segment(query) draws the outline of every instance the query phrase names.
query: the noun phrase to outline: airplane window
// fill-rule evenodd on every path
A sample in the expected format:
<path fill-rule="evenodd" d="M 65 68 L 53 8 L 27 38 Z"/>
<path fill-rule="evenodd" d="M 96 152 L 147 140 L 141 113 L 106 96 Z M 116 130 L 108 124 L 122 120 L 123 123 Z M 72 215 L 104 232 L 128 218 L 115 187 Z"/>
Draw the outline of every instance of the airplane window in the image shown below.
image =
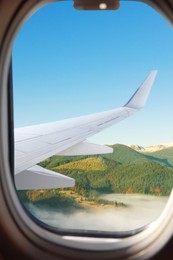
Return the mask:
<path fill-rule="evenodd" d="M 122 2 L 120 10 L 86 11 L 74 10 L 72 1 L 63 1 L 45 6 L 31 17 L 18 34 L 13 47 L 14 120 L 15 130 L 15 183 L 18 196 L 25 208 L 37 219 L 49 227 L 66 232 L 107 232 L 113 234 L 139 230 L 154 221 L 163 211 L 171 191 L 173 182 L 173 124 L 169 116 L 172 110 L 173 81 L 172 77 L 173 61 L 173 54 L 172 50 L 173 42 L 172 30 L 162 17 L 149 7 L 140 3 Z"/>

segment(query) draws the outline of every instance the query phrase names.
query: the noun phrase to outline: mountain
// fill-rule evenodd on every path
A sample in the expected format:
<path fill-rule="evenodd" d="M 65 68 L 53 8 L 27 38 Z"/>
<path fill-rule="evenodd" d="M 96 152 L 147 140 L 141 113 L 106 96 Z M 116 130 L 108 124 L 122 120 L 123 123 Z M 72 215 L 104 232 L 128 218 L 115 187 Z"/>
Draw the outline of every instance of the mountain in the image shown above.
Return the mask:
<path fill-rule="evenodd" d="M 109 154 L 103 155 L 104 158 L 108 158 L 115 161 L 119 162 L 123 164 L 124 163 L 138 163 L 147 162 L 151 159 L 145 155 L 136 151 L 133 149 L 127 146 L 120 144 L 109 145 L 113 148 L 113 153 Z"/>
<path fill-rule="evenodd" d="M 131 148 L 135 150 L 136 151 L 146 153 L 151 153 L 166 149 L 171 148 L 173 148 L 173 143 L 169 143 L 171 144 L 160 144 L 149 146 L 144 147 L 139 145 L 133 144 L 129 146 Z"/>
<path fill-rule="evenodd" d="M 91 201 L 97 204 L 98 200 L 97 194 L 104 193 L 134 193 L 149 194 L 163 196 L 169 196 L 172 189 L 173 179 L 173 147 L 160 145 L 146 151 L 146 148 L 137 145 L 133 145 L 130 147 L 119 144 L 110 145 L 113 149 L 113 154 L 106 154 L 91 156 L 53 156 L 40 163 L 41 166 L 66 175 L 75 179 L 75 187 L 63 189 L 37 190 L 29 191 L 23 191 L 17 192 L 22 201 L 40 203 L 39 205 L 56 207 L 60 210 L 74 210 L 74 208 L 81 207 L 81 201 Z M 105 200 L 98 203 L 104 204 Z M 80 204 L 78 202 L 80 197 Z"/>
<path fill-rule="evenodd" d="M 173 144 L 171 143 L 169 144 L 160 144 L 146 147 L 142 147 L 138 145 L 131 145 L 130 147 L 135 151 L 137 151 L 151 159 L 155 161 L 157 161 L 157 160 L 164 165 L 169 167 L 173 167 Z"/>
<path fill-rule="evenodd" d="M 119 144 L 111 145 L 113 149 L 113 154 L 107 154 L 91 156 L 54 156 L 40 163 L 42 166 L 52 170 L 66 175 L 75 179 L 76 185 L 71 189 L 76 192 L 85 196 L 89 196 L 94 191 L 104 192 L 129 193 L 139 193 L 161 195 L 169 195 L 172 189 L 173 177 L 173 165 L 171 159 L 173 160 L 173 148 L 168 148 L 160 150 L 156 152 L 148 153 L 139 152 L 127 146 Z M 142 150 L 142 148 L 138 147 L 138 149 Z"/>
<path fill-rule="evenodd" d="M 113 153 L 100 155 L 99 156 L 99 157 L 104 159 L 104 158 L 115 161 L 116 162 L 122 164 L 135 164 L 147 162 L 154 162 L 158 163 L 167 167 L 173 167 L 173 157 L 171 157 L 171 149 L 173 155 L 173 148 L 168 148 L 156 153 L 152 152 L 153 153 L 143 152 L 141 151 L 139 152 L 127 146 L 120 144 L 115 144 L 109 146 L 113 148 Z M 91 156 L 59 156 L 55 155 L 44 161 L 38 164 L 44 167 L 50 169 L 52 169 L 65 164 L 75 162 L 89 158 L 91 158 Z M 87 163 L 92 162 L 89 160 L 87 160 L 82 163 Z M 96 157 L 97 159 L 98 155 L 95 155 L 96 156 L 92 156 L 92 158 Z M 71 163 L 71 167 L 73 167 L 72 165 Z M 76 164 L 74 164 L 75 168 Z"/>
<path fill-rule="evenodd" d="M 145 152 L 154 152 L 162 150 L 173 147 L 173 144 L 160 144 L 156 145 L 150 146 L 145 147 Z"/>
<path fill-rule="evenodd" d="M 135 144 L 133 144 L 129 146 L 130 148 L 138 152 L 146 151 L 144 150 L 146 149 L 142 146 Z"/>
<path fill-rule="evenodd" d="M 171 191 L 172 187 L 173 179 L 173 169 L 163 166 L 158 163 L 150 161 L 134 163 L 125 163 L 121 164 L 107 158 L 103 158 L 98 156 L 67 163 L 53 168 L 53 170 L 71 177 L 75 179 L 76 182 L 75 191 L 85 194 L 89 194 L 93 190 L 104 192 L 129 193 L 139 193 L 163 195 L 169 195 Z"/>
<path fill-rule="evenodd" d="M 153 152 L 152 151 L 152 156 L 156 157 L 154 158 L 162 159 L 162 161 L 164 160 L 168 161 L 166 162 L 173 167 L 173 147 L 169 147 L 169 148 L 164 149 Z M 148 157 L 151 153 L 147 153 Z"/>
<path fill-rule="evenodd" d="M 148 194 L 169 195 L 172 188 L 173 178 L 173 171 L 172 166 L 168 161 L 167 157 L 168 153 L 167 149 L 161 150 L 155 154 L 147 153 L 138 152 L 127 146 L 119 144 L 111 145 L 113 149 L 113 154 L 107 154 L 91 156 L 73 156 L 69 157 L 61 156 L 54 156 L 42 163 L 47 164 L 47 168 L 74 178 L 76 182 L 75 190 L 80 193 L 87 193 L 87 194 L 93 190 L 104 192 L 129 193 L 143 193 Z M 163 154 L 165 150 L 167 150 L 167 154 Z M 171 155 L 171 150 L 169 150 L 169 151 Z"/>
<path fill-rule="evenodd" d="M 108 158 L 113 160 L 122 164 L 126 163 L 133 164 L 148 162 L 154 162 L 158 163 L 167 167 L 173 167 L 173 163 L 172 165 L 165 156 L 164 158 L 158 156 L 154 156 L 154 154 L 146 153 L 139 152 L 127 146 L 120 144 L 116 144 L 111 146 L 113 149 L 113 153 L 111 154 L 103 155 L 104 158 Z"/>

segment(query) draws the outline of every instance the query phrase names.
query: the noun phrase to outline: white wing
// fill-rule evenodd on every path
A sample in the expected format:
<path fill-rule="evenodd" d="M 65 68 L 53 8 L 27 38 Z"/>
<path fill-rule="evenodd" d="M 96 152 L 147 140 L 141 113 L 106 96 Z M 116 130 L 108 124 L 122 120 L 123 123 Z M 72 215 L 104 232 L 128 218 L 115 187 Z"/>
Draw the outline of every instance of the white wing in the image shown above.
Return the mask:
<path fill-rule="evenodd" d="M 87 138 L 120 121 L 130 116 L 141 109 L 145 104 L 157 73 L 156 71 L 152 71 L 141 86 L 138 89 L 126 105 L 117 109 L 85 116 L 44 124 L 15 129 L 15 181 L 17 189 L 30 189 L 63 187 L 74 186 L 74 179 L 64 176 L 64 181 L 62 181 L 63 175 L 55 174 L 51 175 L 51 171 L 48 173 L 46 169 L 39 167 L 39 170 L 32 167 L 39 162 L 55 154 L 63 155 L 96 154 L 112 153 L 112 148 L 104 146 L 93 144 L 86 142 Z"/>

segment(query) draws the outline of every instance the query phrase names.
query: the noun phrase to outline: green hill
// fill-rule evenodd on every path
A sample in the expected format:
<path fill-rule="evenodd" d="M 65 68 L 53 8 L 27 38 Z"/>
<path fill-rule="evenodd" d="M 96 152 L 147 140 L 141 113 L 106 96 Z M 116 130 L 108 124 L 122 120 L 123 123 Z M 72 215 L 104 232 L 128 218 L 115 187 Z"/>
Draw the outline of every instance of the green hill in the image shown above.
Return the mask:
<path fill-rule="evenodd" d="M 75 190 L 80 193 L 88 194 L 93 190 L 104 192 L 129 193 L 139 193 L 163 195 L 169 195 L 172 188 L 173 180 L 173 170 L 169 161 L 168 160 L 172 155 L 171 149 L 166 149 L 158 152 L 145 154 L 136 151 L 124 145 L 117 144 L 111 146 L 114 150 L 112 154 L 108 154 L 91 156 L 54 156 L 39 164 L 44 167 L 71 177 L 76 180 L 76 185 Z"/>
<path fill-rule="evenodd" d="M 62 164 L 59 166 L 52 168 L 53 171 L 57 171 L 61 169 L 68 169 L 72 171 L 75 170 L 95 171 L 105 171 L 107 170 L 107 166 L 104 159 L 101 157 L 90 157 L 88 158 L 87 158 L 76 161 L 63 164 Z"/>
<path fill-rule="evenodd" d="M 92 158 L 77 161 L 74 163 L 69 163 L 56 167 L 51 170 L 53 170 L 71 177 L 76 180 L 76 185 L 75 190 L 78 190 L 78 192 L 87 193 L 94 189 L 103 192 L 130 193 L 140 193 L 160 195 L 169 195 L 171 191 L 173 182 L 173 169 L 163 166 L 155 162 L 150 161 L 141 163 L 131 164 L 128 163 L 124 164 L 116 163 L 115 161 L 105 158 L 103 159 L 90 157 Z M 88 168 L 88 161 L 92 162 L 92 167 Z"/>
<path fill-rule="evenodd" d="M 61 165 L 64 164 L 71 162 L 73 162 L 86 158 L 90 157 L 88 156 L 61 156 L 55 155 L 39 163 L 39 165 L 43 167 L 48 169 L 52 169 L 53 168 Z"/>
<path fill-rule="evenodd" d="M 114 150 L 112 154 L 108 154 L 103 156 L 105 157 L 114 160 L 123 164 L 124 163 L 139 163 L 150 162 L 154 161 L 155 162 L 163 165 L 167 167 L 172 167 L 172 166 L 166 157 L 166 156 L 162 158 L 162 156 L 156 156 L 152 153 L 145 154 L 140 152 L 138 152 L 131 148 L 127 146 L 120 144 L 116 144 L 111 146 Z"/>
<path fill-rule="evenodd" d="M 117 162 L 122 164 L 127 163 L 141 163 L 154 161 L 168 167 L 173 167 L 173 163 L 172 165 L 169 160 L 172 158 L 170 156 L 168 160 L 166 156 L 166 155 L 162 157 L 162 155 L 160 155 L 153 153 L 144 154 L 140 152 L 138 152 L 127 146 L 120 144 L 116 144 L 111 146 L 109 146 L 113 148 L 113 153 L 109 154 L 107 154 L 99 155 L 100 158 L 106 158 Z M 75 162 L 84 159 L 89 158 L 92 156 L 59 156 L 55 155 L 44 161 L 38 164 L 44 167 L 50 169 L 52 169 L 63 164 L 66 164 L 70 162 Z M 98 155 L 96 155 L 91 157 L 93 158 L 96 157 L 97 159 Z M 172 159 L 173 161 L 173 156 Z"/>
<path fill-rule="evenodd" d="M 115 161 L 119 162 L 123 164 L 124 163 L 137 163 L 148 162 L 150 159 L 146 156 L 145 155 L 134 150 L 127 146 L 120 144 L 117 144 L 109 146 L 113 148 L 113 153 L 104 155 L 105 158 L 108 158 Z"/>
<path fill-rule="evenodd" d="M 146 153 L 147 156 L 151 156 L 162 160 L 163 162 L 163 160 L 168 163 L 170 167 L 173 167 L 173 147 L 169 147 L 171 148 L 167 148 L 154 152 L 150 153 Z"/>

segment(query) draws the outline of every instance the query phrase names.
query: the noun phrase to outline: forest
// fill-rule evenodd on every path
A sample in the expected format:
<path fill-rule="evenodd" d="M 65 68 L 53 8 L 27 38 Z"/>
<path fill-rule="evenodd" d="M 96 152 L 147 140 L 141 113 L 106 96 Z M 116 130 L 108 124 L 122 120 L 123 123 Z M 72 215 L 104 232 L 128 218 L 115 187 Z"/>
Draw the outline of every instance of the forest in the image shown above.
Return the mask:
<path fill-rule="evenodd" d="M 112 146 L 114 150 L 112 154 L 89 156 L 53 156 L 38 164 L 53 171 L 61 173 L 75 179 L 76 183 L 75 187 L 71 188 L 34 191 L 23 191 L 19 192 L 20 196 L 24 202 L 26 200 L 34 201 L 46 198 L 47 199 L 55 197 L 60 199 L 63 205 L 63 198 L 68 204 L 73 202 L 67 197 L 63 197 L 66 189 L 70 195 L 69 190 L 74 193 L 99 203 L 98 198 L 95 194 L 104 193 L 122 193 L 126 194 L 133 193 L 147 194 L 161 196 L 168 196 L 171 192 L 173 181 L 173 167 L 166 156 L 166 151 L 159 153 L 159 156 L 154 156 L 154 153 L 147 154 L 143 154 L 132 149 L 124 145 L 117 144 Z M 165 154 L 162 158 L 161 154 Z M 169 158 L 170 156 L 170 149 L 169 152 Z"/>

